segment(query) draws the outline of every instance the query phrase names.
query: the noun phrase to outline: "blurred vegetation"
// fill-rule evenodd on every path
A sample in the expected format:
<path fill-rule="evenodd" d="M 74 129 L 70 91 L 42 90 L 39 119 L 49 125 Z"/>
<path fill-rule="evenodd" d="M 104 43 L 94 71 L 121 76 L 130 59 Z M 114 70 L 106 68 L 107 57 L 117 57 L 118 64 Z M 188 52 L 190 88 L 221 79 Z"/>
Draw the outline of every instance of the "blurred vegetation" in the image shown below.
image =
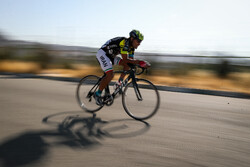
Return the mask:
<path fill-rule="evenodd" d="M 146 78 L 157 84 L 204 89 L 234 91 L 250 93 L 249 84 L 250 86 L 250 57 L 238 57 L 230 55 L 224 52 L 202 52 L 197 55 L 176 55 L 166 54 L 140 53 L 136 52 L 135 57 L 137 59 L 147 60 L 153 66 L 148 70 L 147 74 L 144 73 L 141 77 Z M 98 49 L 94 48 L 74 46 L 56 45 L 44 44 L 32 42 L 15 40 L 9 40 L 0 34 L 0 72 L 31 73 L 45 75 L 54 75 L 75 77 L 79 78 L 91 74 L 100 75 L 104 74 L 95 56 Z M 114 70 L 122 70 L 122 67 L 114 66 Z M 119 75 L 116 75 L 114 79 L 118 79 Z"/>
<path fill-rule="evenodd" d="M 15 58 L 13 57 L 15 54 L 15 48 L 13 47 L 8 46 L 6 47 L 1 47 L 0 50 L 0 61 L 3 60 L 7 60 L 5 59 L 10 60 Z"/>
<path fill-rule="evenodd" d="M 65 50 L 64 51 L 58 50 L 53 50 L 49 48 L 45 45 L 35 44 L 37 45 L 25 46 L 10 46 L 0 47 L 0 60 L 13 60 L 29 62 L 35 62 L 39 64 L 41 69 L 53 68 L 74 69 L 76 64 L 84 64 L 95 67 L 99 67 L 98 63 L 95 56 L 96 52 L 87 52 L 89 53 L 82 52 L 76 53 L 72 56 L 73 51 L 69 51 Z M 188 75 L 190 71 L 197 70 L 204 70 L 212 72 L 221 78 L 227 78 L 231 72 L 250 72 L 250 66 L 237 65 L 233 64 L 228 60 L 224 59 L 215 59 L 218 60 L 214 63 L 202 63 L 172 62 L 168 62 L 156 61 L 152 58 L 148 60 L 152 66 L 147 75 L 162 76 L 166 75 L 179 76 L 183 76 Z M 144 57 L 147 61 L 147 56 Z"/>
<path fill-rule="evenodd" d="M 31 48 L 21 48 L 17 46 L 15 47 L 11 46 L 5 47 L 1 47 L 0 50 L 0 61 L 3 60 L 15 60 L 20 61 L 35 62 L 41 65 L 39 66 L 43 69 L 47 68 L 53 58 L 52 56 L 48 54 L 48 50 L 43 46 L 37 45 L 38 46 L 34 46 Z"/>
<path fill-rule="evenodd" d="M 191 72 L 195 70 L 199 70 L 208 71 L 213 73 L 220 78 L 226 78 L 228 77 L 230 73 L 237 72 L 250 72 L 250 66 L 245 66 L 229 64 L 231 63 L 227 60 L 218 60 L 218 63 L 216 64 L 210 64 L 182 63 L 165 63 L 153 62 L 151 63 L 153 71 L 149 71 L 148 75 L 164 75 L 181 76 L 185 76 L 189 74 L 189 72 Z"/>

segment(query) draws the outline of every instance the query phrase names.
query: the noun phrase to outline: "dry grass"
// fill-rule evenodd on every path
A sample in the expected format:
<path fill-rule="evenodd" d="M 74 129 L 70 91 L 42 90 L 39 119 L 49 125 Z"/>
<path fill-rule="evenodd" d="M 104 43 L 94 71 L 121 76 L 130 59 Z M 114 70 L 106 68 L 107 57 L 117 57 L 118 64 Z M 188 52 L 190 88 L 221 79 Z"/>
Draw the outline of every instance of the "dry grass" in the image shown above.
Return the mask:
<path fill-rule="evenodd" d="M 216 75 L 209 72 L 200 71 L 200 76 L 197 71 L 192 71 L 194 72 L 189 72 L 189 74 L 184 76 L 154 76 L 150 77 L 153 82 L 159 84 L 172 86 L 183 87 L 200 89 L 217 90 L 230 91 L 237 92 L 250 93 L 249 84 L 250 86 L 250 73 L 241 73 L 235 74 L 237 73 L 232 73 L 229 77 L 224 79 L 220 78 L 219 79 Z"/>
<path fill-rule="evenodd" d="M 162 71 L 154 72 L 154 75 L 150 76 L 146 75 L 140 76 L 146 78 L 150 80 L 155 84 L 171 86 L 192 88 L 214 90 L 218 90 L 239 92 L 248 93 L 250 94 L 250 88 L 249 90 L 250 82 L 250 73 L 231 73 L 230 76 L 224 79 L 218 78 L 215 74 L 208 71 L 194 70 L 196 71 L 189 71 L 188 74 L 175 76 L 170 74 L 166 71 Z M 76 77 L 80 78 L 89 74 L 93 74 L 101 76 L 103 74 L 99 67 L 92 66 L 88 65 L 75 65 L 73 69 L 50 69 L 42 70 L 38 64 L 34 63 L 21 62 L 9 61 L 2 61 L 0 64 L 0 71 L 8 72 L 27 73 L 34 73 L 42 75 L 58 76 L 71 77 Z M 119 75 L 116 75 L 114 79 L 118 79 Z"/>
<path fill-rule="evenodd" d="M 39 73 L 41 69 L 39 64 L 31 62 L 26 62 L 10 61 L 0 61 L 0 71 L 3 72 L 8 72 L 25 73 Z"/>

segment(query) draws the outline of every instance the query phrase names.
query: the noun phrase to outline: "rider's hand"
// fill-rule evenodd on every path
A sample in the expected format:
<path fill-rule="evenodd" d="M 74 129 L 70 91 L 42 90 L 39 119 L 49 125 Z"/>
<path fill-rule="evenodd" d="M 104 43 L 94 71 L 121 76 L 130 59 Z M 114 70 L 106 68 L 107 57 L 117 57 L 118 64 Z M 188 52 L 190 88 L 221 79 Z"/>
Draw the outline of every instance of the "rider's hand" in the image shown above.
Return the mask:
<path fill-rule="evenodd" d="M 147 68 L 151 66 L 149 62 L 145 61 L 139 61 L 139 66 L 143 68 Z"/>

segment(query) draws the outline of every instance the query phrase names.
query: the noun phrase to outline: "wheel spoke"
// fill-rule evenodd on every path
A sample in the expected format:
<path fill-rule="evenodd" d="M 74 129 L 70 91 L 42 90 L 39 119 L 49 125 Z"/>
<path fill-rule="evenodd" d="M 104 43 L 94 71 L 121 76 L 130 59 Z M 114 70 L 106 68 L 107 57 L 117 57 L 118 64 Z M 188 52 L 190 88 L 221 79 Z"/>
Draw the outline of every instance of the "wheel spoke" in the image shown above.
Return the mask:
<path fill-rule="evenodd" d="M 98 82 L 100 78 L 94 75 L 90 75 L 85 77 L 79 82 L 77 89 L 76 96 L 77 94 L 77 100 L 81 108 L 88 112 L 90 112 L 92 113 L 97 111 L 101 109 L 103 107 L 96 105 L 96 104 L 95 100 L 93 96 L 98 87 L 97 82 Z"/>
<path fill-rule="evenodd" d="M 135 84 L 134 86 L 132 81 L 125 87 L 124 92 L 122 98 L 123 106 L 128 115 L 135 119 L 142 120 L 148 119 L 149 118 L 153 116 L 157 111 L 158 110 L 160 101 L 159 94 L 156 88 L 150 81 L 143 79 L 137 79 Z"/>

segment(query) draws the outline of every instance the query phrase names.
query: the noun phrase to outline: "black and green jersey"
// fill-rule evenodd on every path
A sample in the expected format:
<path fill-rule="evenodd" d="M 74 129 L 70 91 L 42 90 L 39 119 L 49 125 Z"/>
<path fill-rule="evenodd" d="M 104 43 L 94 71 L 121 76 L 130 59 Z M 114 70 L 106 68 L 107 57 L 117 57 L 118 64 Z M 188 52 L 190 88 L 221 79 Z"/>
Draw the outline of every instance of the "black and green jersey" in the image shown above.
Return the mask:
<path fill-rule="evenodd" d="M 133 57 L 135 49 L 132 46 L 129 39 L 124 37 L 118 37 L 111 39 L 106 42 L 101 48 L 101 49 L 105 51 L 107 56 L 109 57 L 112 62 L 113 62 L 115 56 L 117 56 L 119 54 L 126 54 L 130 57 Z"/>

